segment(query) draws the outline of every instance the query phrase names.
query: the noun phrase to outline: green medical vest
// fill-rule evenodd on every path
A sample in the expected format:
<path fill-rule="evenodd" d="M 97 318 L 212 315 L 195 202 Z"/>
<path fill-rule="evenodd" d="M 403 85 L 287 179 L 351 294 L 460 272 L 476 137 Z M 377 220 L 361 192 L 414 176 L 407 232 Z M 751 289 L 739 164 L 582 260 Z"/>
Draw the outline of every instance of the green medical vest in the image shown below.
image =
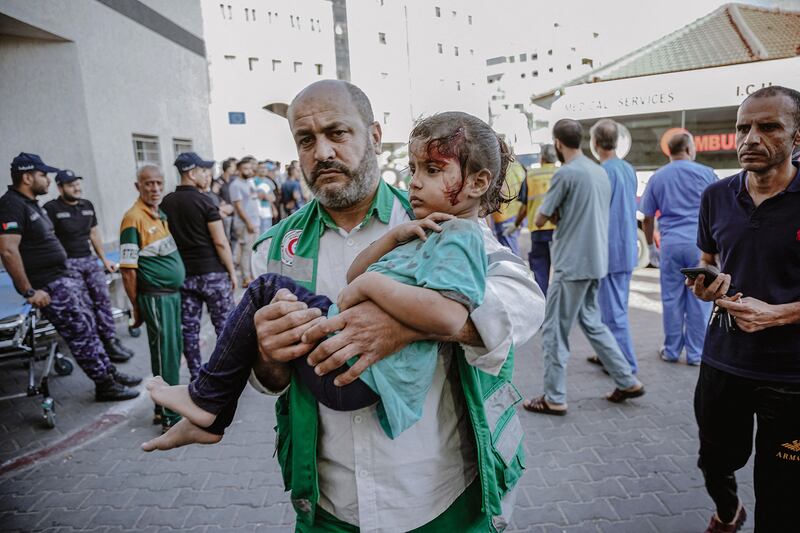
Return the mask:
<path fill-rule="evenodd" d="M 522 397 L 511 381 L 514 361 L 513 347 L 498 375 L 493 376 L 469 365 L 460 346 L 455 346 L 453 359 L 456 363 L 476 443 L 483 512 L 488 516 L 490 531 L 503 531 L 508 525 L 502 511 L 502 500 L 518 481 L 524 469 L 523 430 L 515 407 Z M 291 501 L 300 522 L 313 526 L 319 494 L 317 466 L 318 410 L 316 399 L 294 373 L 290 385 L 276 402 L 276 451 L 286 490 L 291 492 Z M 300 284 L 311 290 L 315 289 L 319 240 L 325 229 L 337 227 L 329 216 L 315 199 L 300 210 L 270 229 L 255 244 L 271 238 L 267 268 L 268 272 L 292 277 Z M 388 224 L 395 198 L 408 212 L 412 212 L 405 192 L 390 186 L 381 179 L 375 199 L 363 223 L 375 215 L 383 224 Z"/>

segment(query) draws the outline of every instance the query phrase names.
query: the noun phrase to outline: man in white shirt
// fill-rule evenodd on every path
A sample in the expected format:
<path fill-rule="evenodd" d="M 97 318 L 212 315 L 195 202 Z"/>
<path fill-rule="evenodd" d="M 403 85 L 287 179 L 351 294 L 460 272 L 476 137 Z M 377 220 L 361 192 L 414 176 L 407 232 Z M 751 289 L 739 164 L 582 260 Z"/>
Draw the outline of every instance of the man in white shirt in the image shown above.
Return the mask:
<path fill-rule="evenodd" d="M 520 346 L 534 334 L 543 320 L 544 299 L 525 263 L 503 249 L 486 228 L 484 232 L 489 265 L 484 303 L 472 312 L 462 332 L 442 345 L 433 383 L 426 399 L 422 419 L 395 439 L 389 439 L 379 426 L 375 406 L 348 412 L 333 411 L 320 405 L 312 407 L 319 413 L 311 420 L 317 440 L 308 434 L 287 445 L 279 419 L 278 458 L 284 465 L 286 447 L 294 446 L 292 465 L 303 465 L 299 452 L 310 453 L 314 461 L 310 475 L 311 496 L 298 495 L 300 479 L 297 466 L 284 474 L 298 516 L 297 531 L 383 531 L 502 531 L 508 525 L 514 494 L 512 489 L 523 468 L 503 470 L 503 499 L 489 512 L 488 494 L 494 491 L 495 474 L 487 471 L 487 453 L 503 458 L 503 463 L 520 461 L 522 430 L 513 407 L 521 398 L 509 381 L 488 388 L 476 404 L 472 389 L 461 385 L 479 374 L 486 379 L 510 379 L 512 346 Z M 380 153 L 381 131 L 364 93 L 350 83 L 326 80 L 307 87 L 294 99 L 288 116 L 299 154 L 301 170 L 317 199 L 267 233 L 253 254 L 254 275 L 272 272 L 290 276 L 334 300 L 346 283 L 346 271 L 356 255 L 390 228 L 409 219 L 406 202 L 381 181 L 376 155 Z M 421 337 L 366 301 L 331 319 L 321 319 L 318 309 L 308 309 L 286 291 L 255 315 L 261 354 L 254 366 L 250 384 L 262 392 L 281 395 L 278 418 L 299 418 L 293 396 L 298 396 L 287 362 L 305 355 L 324 374 L 357 355 L 360 359 L 338 379 L 344 384 L 355 379 L 367 366 Z M 214 438 L 185 420 L 151 444 L 161 450 Z M 304 215 L 303 230 L 320 228 L 314 257 L 302 257 L 299 230 L 285 230 Z M 486 426 L 492 441 L 476 442 L 474 425 Z M 323 340 L 334 330 L 338 335 Z"/>

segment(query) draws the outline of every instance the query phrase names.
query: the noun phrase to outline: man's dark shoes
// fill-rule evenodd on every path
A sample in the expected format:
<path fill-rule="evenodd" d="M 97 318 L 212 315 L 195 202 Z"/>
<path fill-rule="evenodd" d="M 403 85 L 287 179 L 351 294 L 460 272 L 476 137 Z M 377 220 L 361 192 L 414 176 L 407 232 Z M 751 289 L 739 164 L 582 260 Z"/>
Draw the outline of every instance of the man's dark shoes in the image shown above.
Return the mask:
<path fill-rule="evenodd" d="M 114 339 L 104 344 L 107 355 L 112 362 L 125 362 L 132 358 L 134 354 L 134 352 L 121 344 L 120 340 L 114 337 Z"/>
<path fill-rule="evenodd" d="M 99 402 L 114 401 L 120 401 L 132 399 L 139 395 L 139 391 L 130 388 L 116 381 L 113 377 L 109 376 L 106 380 L 96 383 L 95 399 Z"/>
<path fill-rule="evenodd" d="M 734 519 L 731 523 L 723 523 L 718 517 L 716 512 L 712 517 L 708 527 L 705 531 L 705 533 L 734 533 L 740 530 L 746 520 L 747 515 L 745 510 L 741 503 Z"/>
<path fill-rule="evenodd" d="M 622 389 L 616 388 L 610 395 L 606 396 L 607 400 L 614 403 L 621 403 L 629 399 L 640 397 L 644 395 L 645 391 L 643 386 L 639 386 L 638 388 L 634 389 Z"/>
<path fill-rule="evenodd" d="M 139 385 L 142 381 L 142 379 L 144 378 L 127 374 L 120 371 L 112 365 L 112 366 L 109 372 L 113 378 L 115 382 L 116 382 L 127 387 L 133 387 Z"/>

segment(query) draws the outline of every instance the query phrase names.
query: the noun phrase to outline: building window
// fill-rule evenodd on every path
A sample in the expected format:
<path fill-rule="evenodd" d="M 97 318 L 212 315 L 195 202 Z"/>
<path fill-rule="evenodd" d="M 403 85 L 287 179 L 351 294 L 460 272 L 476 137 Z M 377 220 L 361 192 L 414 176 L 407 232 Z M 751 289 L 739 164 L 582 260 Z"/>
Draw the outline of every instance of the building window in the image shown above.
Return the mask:
<path fill-rule="evenodd" d="M 581 63 L 583 65 L 588 65 L 591 67 L 593 67 L 593 60 L 589 58 L 582 58 Z"/>
<path fill-rule="evenodd" d="M 321 76 L 323 73 L 323 65 L 321 64 L 315 64 L 316 71 L 317 75 Z"/>
<path fill-rule="evenodd" d="M 138 135 L 133 135 L 133 144 L 135 155 L 136 169 L 137 171 L 146 165 L 152 165 L 161 166 L 158 137 L 154 136 Z"/>
<path fill-rule="evenodd" d="M 452 11 L 451 13 L 453 18 L 456 18 L 457 17 L 457 13 L 456 11 Z"/>
<path fill-rule="evenodd" d="M 386 35 L 385 33 L 381 32 L 379 32 L 378 35 L 378 40 L 380 44 L 387 44 Z"/>
<path fill-rule="evenodd" d="M 176 160 L 178 155 L 185 152 L 189 152 L 193 151 L 193 144 L 191 139 L 173 138 L 173 155 Z M 180 175 L 175 167 L 176 176 L 179 181 Z"/>
<path fill-rule="evenodd" d="M 531 56 L 531 61 L 539 59 L 538 58 L 538 53 L 532 53 Z"/>
<path fill-rule="evenodd" d="M 319 20 L 320 19 L 316 19 L 317 27 L 317 31 L 319 32 L 323 31 L 321 29 L 321 24 Z"/>
<path fill-rule="evenodd" d="M 292 15 L 290 15 L 290 23 L 292 28 L 296 27 L 295 26 L 294 20 L 294 16 Z"/>
<path fill-rule="evenodd" d="M 554 68 L 552 67 L 551 66 L 548 70 L 549 73 L 553 73 L 554 72 Z"/>
<path fill-rule="evenodd" d="M 252 9 L 252 17 L 253 21 L 256 21 L 256 10 L 254 9 Z"/>
<path fill-rule="evenodd" d="M 250 57 L 249 56 L 248 61 L 249 71 L 253 71 L 255 66 L 259 60 L 255 57 Z"/>
<path fill-rule="evenodd" d="M 310 19 L 310 25 L 311 31 L 315 31 L 315 23 L 314 19 Z"/>
<path fill-rule="evenodd" d="M 227 5 L 228 17 L 229 20 L 232 20 L 232 9 L 231 5 Z"/>
<path fill-rule="evenodd" d="M 380 73 L 381 79 L 387 79 L 389 75 L 389 73 L 387 72 L 382 72 Z"/>
<path fill-rule="evenodd" d="M 390 118 L 390 113 L 388 112 L 384 112 L 383 115 L 383 123 L 384 125 L 388 124 L 388 122 Z"/>
<path fill-rule="evenodd" d="M 519 60 L 520 62 L 524 62 L 527 61 L 527 54 L 524 53 L 519 55 Z"/>
<path fill-rule="evenodd" d="M 273 72 L 277 72 L 282 62 L 281 60 L 272 59 L 272 70 Z"/>
<path fill-rule="evenodd" d="M 522 73 L 521 72 L 520 77 L 524 79 L 525 77 L 526 79 L 526 73 Z"/>
<path fill-rule="evenodd" d="M 272 13 L 270 10 L 268 13 L 268 21 L 271 25 L 272 21 Z"/>
<path fill-rule="evenodd" d="M 552 56 L 553 54 L 553 50 L 551 49 L 549 49 L 547 53 L 548 55 Z"/>
<path fill-rule="evenodd" d="M 223 4 L 221 4 L 219 5 L 221 10 L 222 18 L 225 19 L 227 18 L 225 12 L 225 5 Z"/>
<path fill-rule="evenodd" d="M 248 8 L 244 8 L 245 15 L 246 21 L 249 21 L 249 10 Z"/>
<path fill-rule="evenodd" d="M 468 24 L 471 25 L 473 24 L 473 20 L 472 15 L 468 15 Z"/>
<path fill-rule="evenodd" d="M 301 62 L 296 61 L 294 62 L 293 63 L 293 69 L 294 73 L 298 73 L 303 63 Z"/>
<path fill-rule="evenodd" d="M 567 70 L 571 70 L 572 68 L 571 64 L 567 64 L 566 67 Z"/>
<path fill-rule="evenodd" d="M 435 7 L 435 16 L 437 17 L 441 17 L 441 11 L 440 7 Z"/>
<path fill-rule="evenodd" d="M 437 43 L 437 50 L 439 54 L 443 54 L 443 47 L 442 43 Z"/>
<path fill-rule="evenodd" d="M 474 49 L 470 49 L 470 51 L 469 51 L 471 56 L 474 56 Z"/>
<path fill-rule="evenodd" d="M 536 70 L 531 73 L 532 77 L 538 77 L 539 73 L 538 70 Z"/>
<path fill-rule="evenodd" d="M 297 27 L 298 30 L 301 29 L 301 23 L 300 25 L 301 19 L 298 15 L 298 17 L 296 17 Z"/>
<path fill-rule="evenodd" d="M 461 85 L 460 81 L 456 81 L 456 85 L 457 91 L 461 91 Z"/>
<path fill-rule="evenodd" d="M 455 56 L 459 56 L 459 50 L 457 46 L 455 46 L 454 49 L 454 54 Z"/>
<path fill-rule="evenodd" d="M 230 61 L 232 61 L 236 59 L 236 56 L 234 55 L 224 55 L 224 59 Z"/>
<path fill-rule="evenodd" d="M 516 59 L 515 56 L 509 56 L 508 59 L 509 63 L 514 63 Z"/>

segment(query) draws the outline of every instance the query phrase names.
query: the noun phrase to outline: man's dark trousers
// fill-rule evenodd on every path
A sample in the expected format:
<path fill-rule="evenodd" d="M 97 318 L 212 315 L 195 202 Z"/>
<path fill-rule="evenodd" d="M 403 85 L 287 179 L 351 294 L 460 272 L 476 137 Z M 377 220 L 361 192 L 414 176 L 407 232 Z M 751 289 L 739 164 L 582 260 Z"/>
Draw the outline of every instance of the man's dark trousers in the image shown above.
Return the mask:
<path fill-rule="evenodd" d="M 796 491 L 797 483 L 800 478 L 800 383 L 788 383 L 754 380 L 734 375 L 702 363 L 695 393 L 695 413 L 699 428 L 700 454 L 698 464 L 704 475 L 707 489 L 716 506 L 719 518 L 726 523 L 732 521 L 737 510 L 738 500 L 735 471 L 745 466 L 752 452 L 754 415 L 757 421 L 756 446 L 754 477 L 756 503 L 755 514 L 755 532 L 770 533 L 796 531 L 800 522 Z"/>
<path fill-rule="evenodd" d="M 553 234 L 554 230 L 538 230 L 531 232 L 531 250 L 529 253 L 529 263 L 531 271 L 534 273 L 534 278 L 545 296 L 549 285 L 549 280 L 551 265 L 551 261 L 550 246 L 553 239 Z"/>
<path fill-rule="evenodd" d="M 202 309 L 204 302 L 207 308 L 217 336 L 219 337 L 227 317 L 234 305 L 232 285 L 228 273 L 216 272 L 187 276 L 180 290 L 181 294 L 182 328 L 184 353 L 192 381 L 198 376 L 202 363 L 200 347 L 200 336 Z"/>
<path fill-rule="evenodd" d="M 49 305 L 41 309 L 42 314 L 52 323 L 58 333 L 65 341 L 73 357 L 89 378 L 97 383 L 108 379 L 112 367 L 101 341 L 97 334 L 94 314 L 90 307 L 86 305 L 83 295 L 85 288 L 82 280 L 66 274 L 41 288 L 49 294 L 51 301 Z"/>
<path fill-rule="evenodd" d="M 86 305 L 93 311 L 98 334 L 102 341 L 106 343 L 113 341 L 116 337 L 115 325 L 111 305 L 110 295 L 107 287 L 105 273 L 94 256 L 90 255 L 85 257 L 67 259 L 67 268 L 72 275 L 83 280 L 85 288 L 80 291 L 85 300 Z"/>

